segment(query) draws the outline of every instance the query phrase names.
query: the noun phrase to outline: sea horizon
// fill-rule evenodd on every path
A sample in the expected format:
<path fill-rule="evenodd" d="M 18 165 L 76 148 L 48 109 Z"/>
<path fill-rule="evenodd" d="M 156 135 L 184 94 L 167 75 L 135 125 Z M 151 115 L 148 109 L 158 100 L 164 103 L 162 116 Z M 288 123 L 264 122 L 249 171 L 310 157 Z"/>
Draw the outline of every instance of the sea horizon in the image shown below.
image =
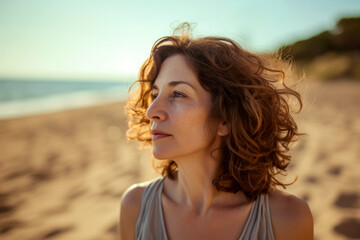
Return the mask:
<path fill-rule="evenodd" d="M 2 78 L 0 81 L 0 120 L 39 114 L 48 113 L 77 108 L 100 105 L 108 103 L 126 100 L 128 95 L 128 89 L 132 81 L 112 81 L 58 80 L 33 80 L 11 79 Z"/>

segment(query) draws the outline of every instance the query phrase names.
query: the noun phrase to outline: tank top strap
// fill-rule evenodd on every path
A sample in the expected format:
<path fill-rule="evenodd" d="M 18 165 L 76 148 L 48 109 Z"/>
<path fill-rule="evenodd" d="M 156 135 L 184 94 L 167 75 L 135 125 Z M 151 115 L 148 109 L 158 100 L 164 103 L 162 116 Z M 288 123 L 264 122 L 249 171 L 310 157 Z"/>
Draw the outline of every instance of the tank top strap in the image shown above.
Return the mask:
<path fill-rule="evenodd" d="M 268 194 L 261 194 L 254 202 L 249 214 L 248 219 L 239 240 L 253 240 L 258 239 L 271 240 L 275 240 L 272 228 L 270 212 L 269 205 L 269 198 Z"/>
<path fill-rule="evenodd" d="M 163 220 L 161 201 L 161 197 L 163 182 L 164 178 L 160 178 L 150 183 L 144 190 L 142 197 L 140 212 L 137 221 L 135 231 L 135 239 L 138 240 L 142 239 L 151 240 L 167 240 L 166 232 L 165 227 Z"/>

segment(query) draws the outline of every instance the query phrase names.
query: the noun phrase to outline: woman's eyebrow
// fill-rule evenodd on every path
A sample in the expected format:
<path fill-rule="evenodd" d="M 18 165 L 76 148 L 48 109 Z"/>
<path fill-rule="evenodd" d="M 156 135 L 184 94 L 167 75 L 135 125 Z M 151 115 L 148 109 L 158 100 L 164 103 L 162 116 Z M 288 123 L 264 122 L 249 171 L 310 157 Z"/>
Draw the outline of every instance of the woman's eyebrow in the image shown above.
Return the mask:
<path fill-rule="evenodd" d="M 169 86 L 173 87 L 180 84 L 185 84 L 189 86 L 195 90 L 196 90 L 194 86 L 193 87 L 190 83 L 183 81 L 172 81 L 168 83 L 168 87 Z M 155 84 L 152 86 L 152 90 L 158 90 L 158 88 Z"/>
<path fill-rule="evenodd" d="M 172 81 L 167 84 L 170 86 L 175 86 L 181 84 L 185 84 L 189 86 L 195 90 L 195 87 L 190 84 L 190 83 L 183 81 Z"/>

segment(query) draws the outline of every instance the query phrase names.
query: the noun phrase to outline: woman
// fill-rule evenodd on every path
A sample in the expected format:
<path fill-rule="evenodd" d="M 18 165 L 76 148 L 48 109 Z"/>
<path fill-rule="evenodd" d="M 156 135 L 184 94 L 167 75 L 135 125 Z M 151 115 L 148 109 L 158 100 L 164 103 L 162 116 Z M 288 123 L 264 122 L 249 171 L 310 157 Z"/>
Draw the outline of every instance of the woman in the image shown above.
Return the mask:
<path fill-rule="evenodd" d="M 133 185 L 123 194 L 119 226 L 121 239 L 277 239 L 313 239 L 313 222 L 310 210 L 304 201 L 294 196 L 286 194 L 275 188 L 288 185 L 275 178 L 277 174 L 284 172 L 290 159 L 287 153 L 290 144 L 298 134 L 297 126 L 289 112 L 288 97 L 293 96 L 302 105 L 299 94 L 284 85 L 284 71 L 271 69 L 265 66 L 261 58 L 244 50 L 235 42 L 227 38 L 209 37 L 194 39 L 189 36 L 189 25 L 185 23 L 180 28 L 184 30 L 181 35 L 161 38 L 153 46 L 150 57 L 143 65 L 139 74 L 139 89 L 133 100 L 128 102 L 129 116 L 128 138 L 152 144 L 154 158 L 161 161 L 159 167 L 164 177 L 150 182 Z"/>

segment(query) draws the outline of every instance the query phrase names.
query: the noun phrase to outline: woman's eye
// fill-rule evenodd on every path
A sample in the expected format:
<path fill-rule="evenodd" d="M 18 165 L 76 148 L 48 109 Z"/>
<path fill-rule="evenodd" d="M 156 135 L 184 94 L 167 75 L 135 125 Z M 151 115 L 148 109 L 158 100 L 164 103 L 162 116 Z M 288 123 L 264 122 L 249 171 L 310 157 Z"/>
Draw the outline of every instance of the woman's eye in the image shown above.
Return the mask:
<path fill-rule="evenodd" d="M 184 94 L 176 91 L 172 93 L 171 98 L 181 98 L 186 97 L 185 94 Z M 150 96 L 152 100 L 155 100 L 158 96 L 158 94 L 151 94 Z"/>
<path fill-rule="evenodd" d="M 185 97 L 185 95 L 179 92 L 174 91 L 176 92 L 173 93 L 173 97 L 176 98 L 180 98 L 178 97 L 182 98 L 180 97 Z"/>
<path fill-rule="evenodd" d="M 151 98 L 152 100 L 156 99 L 157 95 L 158 94 L 151 94 Z"/>

